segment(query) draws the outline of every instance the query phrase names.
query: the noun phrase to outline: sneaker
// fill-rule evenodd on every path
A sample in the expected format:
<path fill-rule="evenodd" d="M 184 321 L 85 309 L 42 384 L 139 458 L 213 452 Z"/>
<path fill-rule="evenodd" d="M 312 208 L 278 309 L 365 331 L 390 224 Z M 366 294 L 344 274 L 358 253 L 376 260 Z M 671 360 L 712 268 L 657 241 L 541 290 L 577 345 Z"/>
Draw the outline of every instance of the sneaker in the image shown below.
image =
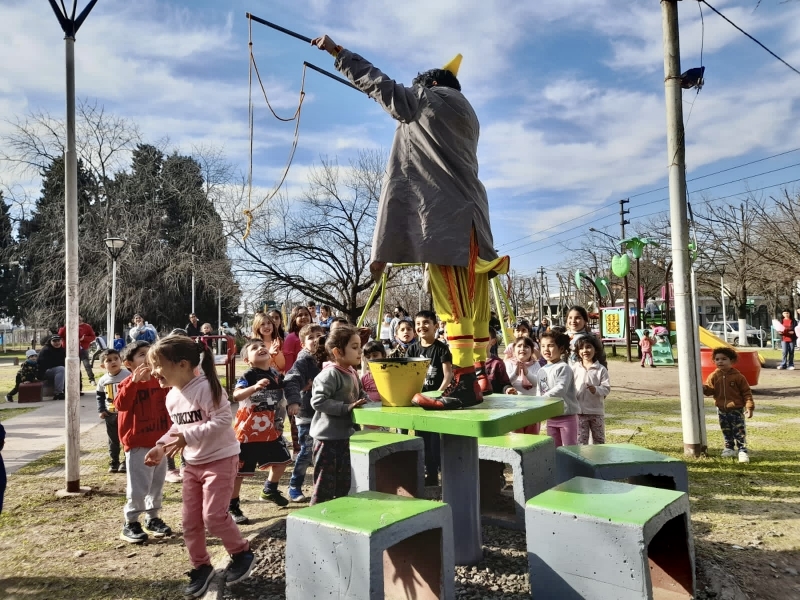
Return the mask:
<path fill-rule="evenodd" d="M 108 469 L 108 473 L 117 473 L 120 467 L 120 465 L 116 464 L 110 464 Z"/>
<path fill-rule="evenodd" d="M 780 370 L 784 369 L 784 366 L 783 365 L 779 365 L 778 364 L 777 369 Z"/>
<path fill-rule="evenodd" d="M 290 501 L 300 503 L 309 501 L 307 497 L 305 497 L 301 489 L 297 488 L 289 487 L 288 493 Z"/>
<path fill-rule="evenodd" d="M 736 453 L 734 449 L 730 448 L 726 448 L 722 451 L 721 456 L 723 458 L 732 458 L 736 456 Z"/>
<path fill-rule="evenodd" d="M 795 368 L 792 364 L 792 366 L 790 366 L 789 365 L 788 370 L 795 370 Z"/>
<path fill-rule="evenodd" d="M 263 501 L 269 501 L 275 504 L 280 507 L 284 507 L 288 505 L 289 500 L 283 496 L 279 489 L 273 490 L 262 490 L 259 498 Z"/>
<path fill-rule="evenodd" d="M 117 473 L 126 473 L 126 463 L 122 462 L 119 466 L 117 470 Z"/>
<path fill-rule="evenodd" d="M 13 398 L 11 394 L 7 394 L 5 397 L 6 401 L 10 403 L 13 403 Z"/>
<path fill-rule="evenodd" d="M 226 586 L 230 586 L 244 579 L 249 576 L 255 562 L 253 552 L 249 549 L 231 556 L 231 562 L 226 570 L 225 575 Z"/>
<path fill-rule="evenodd" d="M 206 591 L 214 572 L 212 565 L 206 564 L 193 569 L 185 574 L 189 575 L 190 583 L 184 589 L 184 596 L 194 598 L 202 596 Z"/>
<path fill-rule="evenodd" d="M 640 364 L 641 368 L 645 368 L 645 366 L 642 362 L 642 364 Z"/>
<path fill-rule="evenodd" d="M 54 400 L 64 400 L 65 398 L 65 394 L 63 393 L 55 393 L 53 397 Z"/>
<path fill-rule="evenodd" d="M 233 519 L 237 525 L 249 523 L 249 519 L 244 515 L 240 507 L 238 499 L 235 499 L 230 502 L 228 511 Z"/>
<path fill-rule="evenodd" d="M 97 385 L 95 380 L 94 379 L 90 379 L 89 381 L 89 385 L 94 386 L 96 387 Z"/>
<path fill-rule="evenodd" d="M 121 535 L 122 540 L 132 543 L 142 543 L 148 539 L 148 535 L 143 531 L 140 523 L 137 520 L 136 522 L 126 523 L 123 528 Z"/>
<path fill-rule="evenodd" d="M 150 519 L 145 520 L 144 531 L 156 538 L 162 538 L 172 536 L 172 529 L 164 523 L 162 519 L 155 517 Z"/>
<path fill-rule="evenodd" d="M 750 461 L 748 454 L 746 450 L 740 450 L 738 453 L 738 459 L 739 463 L 749 463 Z"/>
<path fill-rule="evenodd" d="M 459 400 L 462 407 L 469 407 L 474 406 L 483 402 L 483 397 L 480 386 L 477 380 L 474 365 L 469 367 L 456 367 L 453 371 L 453 379 L 450 384 L 442 393 L 442 399 L 449 398 L 455 398 Z"/>
<path fill-rule="evenodd" d="M 165 481 L 171 483 L 182 483 L 182 475 L 178 469 L 177 469 L 167 471 L 165 478 Z"/>
<path fill-rule="evenodd" d="M 652 368 L 656 368 L 656 365 L 655 364 L 651 364 L 650 367 Z"/>

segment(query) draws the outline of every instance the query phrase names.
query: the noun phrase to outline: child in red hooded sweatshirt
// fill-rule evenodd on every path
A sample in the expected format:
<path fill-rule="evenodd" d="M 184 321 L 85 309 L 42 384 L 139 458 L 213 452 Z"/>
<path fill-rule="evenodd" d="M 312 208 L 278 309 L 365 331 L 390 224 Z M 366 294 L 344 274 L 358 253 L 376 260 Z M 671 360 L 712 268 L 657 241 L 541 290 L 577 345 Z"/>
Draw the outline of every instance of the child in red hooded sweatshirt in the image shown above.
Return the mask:
<path fill-rule="evenodd" d="M 123 363 L 132 374 L 119 384 L 114 404 L 118 412 L 118 426 L 119 438 L 125 450 L 127 473 L 127 501 L 124 508 L 125 522 L 120 539 L 133 543 L 141 543 L 148 539 L 148 533 L 155 538 L 170 536 L 173 531 L 158 516 L 161 508 L 163 487 L 167 468 L 166 460 L 156 466 L 146 466 L 145 455 L 171 427 L 172 423 L 165 404 L 168 389 L 162 388 L 156 379 L 152 378 L 146 358 L 151 343 L 144 341 L 134 341 L 126 346 L 122 353 Z M 143 530 L 138 518 L 144 511 L 146 515 Z"/>

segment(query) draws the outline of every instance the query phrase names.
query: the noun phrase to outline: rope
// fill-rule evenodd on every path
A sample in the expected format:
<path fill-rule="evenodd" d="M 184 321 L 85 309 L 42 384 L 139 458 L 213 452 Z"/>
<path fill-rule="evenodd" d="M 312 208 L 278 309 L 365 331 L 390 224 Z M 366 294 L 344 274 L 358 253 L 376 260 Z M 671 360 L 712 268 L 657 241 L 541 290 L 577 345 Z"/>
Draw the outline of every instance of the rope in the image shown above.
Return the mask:
<path fill-rule="evenodd" d="M 249 237 L 254 213 L 275 196 L 281 189 L 288 175 L 298 145 L 301 110 L 305 96 L 304 85 L 305 87 L 306 65 L 303 69 L 298 106 L 291 118 L 281 118 L 272 107 L 259 72 L 253 51 L 252 32 L 252 19 L 249 18 L 249 64 L 248 89 L 249 160 L 248 179 L 248 208 L 242 212 L 247 218 L 243 241 Z M 293 140 L 289 156 L 281 177 L 275 188 L 261 199 L 257 206 L 252 207 L 252 186 L 254 143 L 254 109 L 252 89 L 253 73 L 254 71 L 264 98 L 270 111 L 275 118 L 283 122 L 295 122 Z"/>

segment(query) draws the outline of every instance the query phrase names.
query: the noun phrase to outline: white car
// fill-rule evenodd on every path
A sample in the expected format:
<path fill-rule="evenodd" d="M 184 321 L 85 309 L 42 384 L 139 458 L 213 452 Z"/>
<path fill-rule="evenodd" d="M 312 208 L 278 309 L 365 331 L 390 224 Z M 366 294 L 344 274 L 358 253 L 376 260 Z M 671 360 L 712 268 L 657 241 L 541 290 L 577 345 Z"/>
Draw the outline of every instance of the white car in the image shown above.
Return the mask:
<path fill-rule="evenodd" d="M 733 345 L 738 345 L 739 341 L 739 325 L 738 321 L 726 321 L 725 337 L 723 339 L 723 321 L 709 323 L 706 327 L 711 333 Z M 748 344 L 759 345 L 764 333 L 762 330 L 756 329 L 748 325 L 746 331 Z"/>

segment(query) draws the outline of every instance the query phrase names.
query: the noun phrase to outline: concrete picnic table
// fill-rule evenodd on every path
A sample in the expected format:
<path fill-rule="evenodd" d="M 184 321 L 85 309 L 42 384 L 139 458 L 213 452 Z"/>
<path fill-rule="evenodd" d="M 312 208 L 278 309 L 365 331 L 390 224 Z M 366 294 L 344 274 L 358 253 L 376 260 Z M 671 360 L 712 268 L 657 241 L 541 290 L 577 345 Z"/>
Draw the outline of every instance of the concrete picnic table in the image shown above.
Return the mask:
<path fill-rule="evenodd" d="M 352 411 L 357 424 L 399 428 L 439 433 L 441 438 L 442 494 L 444 502 L 450 504 L 453 516 L 455 555 L 455 565 L 475 565 L 483 559 L 480 511 L 480 496 L 478 438 L 498 436 L 563 413 L 562 399 L 493 394 L 486 397 L 481 405 L 457 410 L 427 411 L 418 407 L 402 407 L 368 406 Z M 436 397 L 439 393 L 430 391 L 427 396 Z"/>

